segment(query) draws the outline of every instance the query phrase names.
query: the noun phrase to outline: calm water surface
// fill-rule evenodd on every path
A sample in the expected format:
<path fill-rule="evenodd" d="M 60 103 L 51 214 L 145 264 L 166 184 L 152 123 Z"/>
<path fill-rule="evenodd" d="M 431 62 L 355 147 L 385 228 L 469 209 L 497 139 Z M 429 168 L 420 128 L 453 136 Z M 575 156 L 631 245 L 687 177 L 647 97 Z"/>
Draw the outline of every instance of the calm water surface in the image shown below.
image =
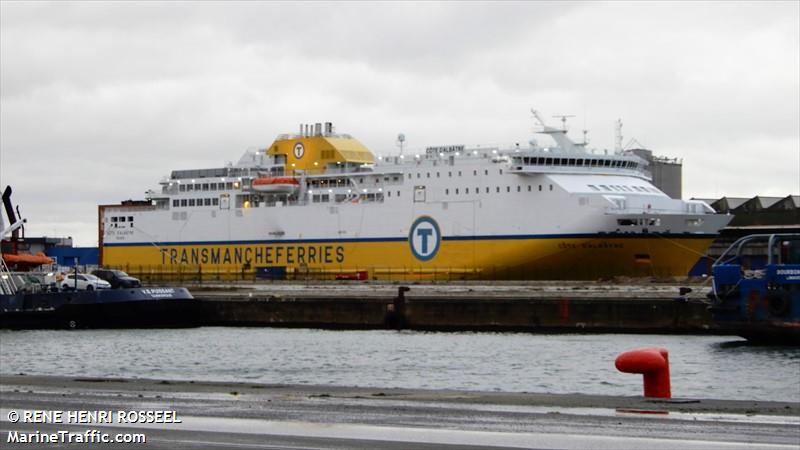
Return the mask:
<path fill-rule="evenodd" d="M 670 350 L 673 397 L 779 400 L 800 401 L 800 348 L 750 346 L 736 337 L 639 335 L 556 335 L 477 333 L 435 333 L 380 331 L 333 331 L 296 329 L 244 328 L 206 328 L 170 330 L 0 331 L 0 373 L 81 376 L 125 377 L 277 383 L 499 391 L 641 395 L 641 375 L 619 373 L 613 365 L 617 354 L 637 347 L 660 346 Z"/>

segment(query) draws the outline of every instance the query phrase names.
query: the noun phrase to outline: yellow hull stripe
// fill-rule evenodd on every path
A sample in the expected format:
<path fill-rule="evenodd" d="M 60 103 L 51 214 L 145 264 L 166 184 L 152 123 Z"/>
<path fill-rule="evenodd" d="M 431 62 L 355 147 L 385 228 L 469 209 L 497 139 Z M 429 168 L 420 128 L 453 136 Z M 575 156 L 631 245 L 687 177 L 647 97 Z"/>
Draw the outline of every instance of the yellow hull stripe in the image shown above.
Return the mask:
<path fill-rule="evenodd" d="M 309 274 L 331 279 L 335 274 L 368 271 L 371 279 L 448 279 L 471 278 L 496 279 L 589 279 L 607 276 L 685 276 L 713 241 L 713 237 L 593 237 L 454 240 L 442 239 L 440 248 L 433 259 L 424 262 L 414 257 L 406 240 L 382 241 L 343 241 L 283 243 L 179 244 L 160 246 L 146 245 L 102 246 L 102 261 L 105 266 L 119 268 L 138 275 L 200 272 L 224 278 L 228 275 L 253 274 L 259 267 L 285 267 L 288 274 Z"/>

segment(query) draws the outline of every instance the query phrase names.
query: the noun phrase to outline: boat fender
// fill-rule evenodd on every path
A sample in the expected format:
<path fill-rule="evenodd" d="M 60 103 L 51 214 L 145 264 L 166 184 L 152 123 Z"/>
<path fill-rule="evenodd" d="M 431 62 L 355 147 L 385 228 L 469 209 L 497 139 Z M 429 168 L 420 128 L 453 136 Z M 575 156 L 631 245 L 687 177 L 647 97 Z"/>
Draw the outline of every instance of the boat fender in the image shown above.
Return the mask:
<path fill-rule="evenodd" d="M 791 298 L 788 292 L 775 292 L 770 294 L 766 297 L 769 312 L 774 316 L 781 317 L 785 316 L 789 313 L 791 304 Z"/>

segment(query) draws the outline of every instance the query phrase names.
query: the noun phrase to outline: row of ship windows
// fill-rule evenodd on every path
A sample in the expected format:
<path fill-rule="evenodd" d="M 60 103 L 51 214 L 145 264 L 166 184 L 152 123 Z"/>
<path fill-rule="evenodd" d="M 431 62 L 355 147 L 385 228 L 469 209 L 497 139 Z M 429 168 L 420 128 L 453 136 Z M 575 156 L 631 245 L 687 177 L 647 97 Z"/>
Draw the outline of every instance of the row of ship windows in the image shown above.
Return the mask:
<path fill-rule="evenodd" d="M 342 203 L 349 202 L 353 203 L 370 202 L 384 202 L 384 193 L 369 193 L 367 194 L 352 195 L 340 194 L 316 194 L 312 196 L 312 203 L 328 203 L 332 196 L 336 203 Z M 388 196 L 391 197 L 391 192 L 388 192 Z M 399 191 L 397 191 L 398 195 L 399 197 Z"/>
<path fill-rule="evenodd" d="M 173 199 L 172 204 L 173 207 L 183 207 L 206 206 L 219 206 L 219 198 L 199 198 L 195 199 L 193 198 L 191 199 Z"/>
<path fill-rule="evenodd" d="M 590 167 L 609 167 L 634 169 L 638 168 L 638 162 L 619 160 L 597 159 L 556 158 L 546 157 L 524 157 L 520 158 L 514 158 L 515 162 L 526 165 L 567 166 Z"/>
<path fill-rule="evenodd" d="M 234 182 L 220 182 L 218 183 L 212 183 L 180 184 L 179 189 L 180 192 L 203 191 L 230 190 L 234 188 Z"/>
<path fill-rule="evenodd" d="M 422 178 L 422 172 L 416 172 L 416 178 Z M 441 172 L 435 172 L 435 178 L 441 178 Z M 449 177 L 453 177 L 453 172 L 448 170 L 447 175 Z M 458 177 L 462 177 L 462 171 L 456 171 Z M 478 170 L 473 170 L 473 176 L 478 176 Z M 431 178 L 431 172 L 426 172 L 426 178 Z M 489 175 L 489 170 L 485 168 L 484 175 Z M 503 174 L 503 170 L 499 168 L 499 174 L 501 175 Z M 411 179 L 413 174 L 409 173 L 407 178 Z"/>
<path fill-rule="evenodd" d="M 346 187 L 350 185 L 349 180 L 345 178 L 338 178 L 336 179 L 310 179 L 308 182 L 308 187 L 314 189 L 320 188 L 341 187 Z M 382 178 L 384 182 L 400 182 L 400 175 L 396 175 L 394 176 L 383 176 Z M 365 182 L 369 182 L 369 177 L 361 177 L 353 178 L 357 184 L 364 184 Z M 374 183 L 377 184 L 381 182 L 381 177 L 377 175 L 374 179 Z"/>
<path fill-rule="evenodd" d="M 643 186 L 636 186 L 614 185 L 594 185 L 589 184 L 588 187 L 595 191 L 607 191 L 630 192 L 646 192 L 661 193 L 657 189 Z"/>
<path fill-rule="evenodd" d="M 134 216 L 113 216 L 109 218 L 111 223 L 109 226 L 111 228 L 122 228 L 126 227 L 133 228 Z"/>
<path fill-rule="evenodd" d="M 533 185 L 527 185 L 527 192 L 533 192 Z M 522 192 L 522 186 L 517 184 L 516 188 L 516 192 Z M 495 189 L 495 193 L 501 193 L 501 187 L 496 185 Z M 508 193 L 512 192 L 511 186 L 506 186 L 505 192 Z M 469 194 L 471 189 L 467 187 L 464 190 L 464 194 Z M 539 184 L 538 187 L 538 191 L 541 192 L 543 191 L 543 185 Z M 480 193 L 480 188 L 476 187 L 473 192 L 477 194 Z M 454 194 L 460 194 L 460 189 L 455 187 Z M 491 189 L 487 186 L 485 189 L 485 193 L 490 193 Z M 449 188 L 444 191 L 446 196 L 450 194 L 450 190 Z M 548 190 L 551 191 L 553 190 L 553 184 L 548 185 Z"/>

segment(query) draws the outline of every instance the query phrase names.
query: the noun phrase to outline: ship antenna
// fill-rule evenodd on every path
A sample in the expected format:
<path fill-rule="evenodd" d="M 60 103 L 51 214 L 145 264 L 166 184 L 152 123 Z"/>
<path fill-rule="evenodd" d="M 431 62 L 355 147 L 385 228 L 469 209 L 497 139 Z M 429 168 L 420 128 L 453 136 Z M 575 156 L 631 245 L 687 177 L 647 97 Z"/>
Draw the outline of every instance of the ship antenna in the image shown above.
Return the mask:
<path fill-rule="evenodd" d="M 622 127 L 623 123 L 620 117 L 616 122 L 615 131 L 615 148 L 616 152 L 621 152 L 622 150 L 623 135 L 622 134 Z"/>
<path fill-rule="evenodd" d="M 582 144 L 584 148 L 588 145 L 588 130 L 586 124 L 586 117 L 587 115 L 585 111 L 585 107 L 584 106 L 583 123 L 583 131 L 582 129 L 583 135 L 583 144 Z"/>
<path fill-rule="evenodd" d="M 402 157 L 403 153 L 403 149 L 405 140 L 405 136 L 404 133 L 399 133 L 397 137 L 397 144 L 400 150 L 400 154 Z"/>
<path fill-rule="evenodd" d="M 566 135 L 567 131 L 567 125 L 566 127 L 567 118 L 572 118 L 576 116 L 572 115 L 555 115 L 551 117 L 558 118 L 560 118 L 562 123 L 562 130 Z"/>

